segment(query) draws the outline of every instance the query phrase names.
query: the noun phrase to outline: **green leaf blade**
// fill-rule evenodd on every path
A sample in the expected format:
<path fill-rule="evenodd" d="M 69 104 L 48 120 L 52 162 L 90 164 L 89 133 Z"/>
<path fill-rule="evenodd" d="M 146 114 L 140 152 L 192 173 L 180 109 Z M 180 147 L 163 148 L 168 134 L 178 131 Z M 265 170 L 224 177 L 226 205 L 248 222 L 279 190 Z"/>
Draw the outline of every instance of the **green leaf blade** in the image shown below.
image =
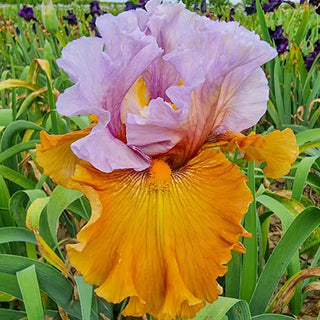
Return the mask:
<path fill-rule="evenodd" d="M 293 257 L 301 245 L 308 237 L 314 229 L 318 227 L 320 223 L 320 209 L 315 207 L 311 207 L 306 209 L 297 216 L 291 224 L 270 257 L 258 281 L 257 285 L 250 302 L 250 308 L 253 315 L 257 315 L 265 312 L 265 311 L 273 293 L 281 277 L 285 271 Z"/>
<path fill-rule="evenodd" d="M 40 290 L 37 278 L 35 267 L 36 266 L 32 265 L 18 272 L 17 273 L 17 277 L 19 285 L 23 298 L 27 314 L 29 320 L 44 320 L 44 313 L 41 299 Z"/>

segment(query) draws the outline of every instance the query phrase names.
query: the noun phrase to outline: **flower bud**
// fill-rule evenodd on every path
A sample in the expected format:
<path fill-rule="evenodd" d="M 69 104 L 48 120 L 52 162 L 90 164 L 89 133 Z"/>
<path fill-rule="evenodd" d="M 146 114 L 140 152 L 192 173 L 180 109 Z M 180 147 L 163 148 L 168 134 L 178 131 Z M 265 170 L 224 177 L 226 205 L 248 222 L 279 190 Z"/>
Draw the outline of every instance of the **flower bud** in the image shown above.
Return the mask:
<path fill-rule="evenodd" d="M 59 29 L 59 21 L 57 17 L 56 12 L 53 5 L 52 0 L 44 0 L 42 4 L 42 19 L 45 27 L 50 33 L 55 34 Z"/>

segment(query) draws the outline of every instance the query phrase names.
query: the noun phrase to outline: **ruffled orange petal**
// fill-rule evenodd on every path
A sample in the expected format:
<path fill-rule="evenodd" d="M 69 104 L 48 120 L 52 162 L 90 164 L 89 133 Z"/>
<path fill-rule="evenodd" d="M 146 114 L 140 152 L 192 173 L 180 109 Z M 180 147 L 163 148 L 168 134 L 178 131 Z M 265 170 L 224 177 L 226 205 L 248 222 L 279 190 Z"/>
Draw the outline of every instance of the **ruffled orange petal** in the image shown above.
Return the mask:
<path fill-rule="evenodd" d="M 291 165 L 297 158 L 299 154 L 299 150 L 296 141 L 295 135 L 291 129 L 286 129 L 282 131 L 274 131 L 268 134 L 264 138 L 264 148 L 255 147 L 254 145 L 249 146 L 245 151 L 247 160 L 255 160 L 259 162 L 265 161 L 266 163 L 264 170 L 265 176 L 276 179 L 281 177 L 286 174 L 290 171 Z"/>
<path fill-rule="evenodd" d="M 155 160 L 151 168 L 142 172 L 131 170 L 117 170 L 110 173 L 102 173 L 88 164 L 78 164 L 74 176 L 75 188 L 79 188 L 88 198 L 92 206 L 92 216 L 89 222 L 78 234 L 79 244 L 66 246 L 71 264 L 81 271 L 86 281 L 99 286 L 96 293 L 109 301 L 117 303 L 130 296 L 129 303 L 124 311 L 124 315 L 141 316 L 147 312 L 160 319 L 170 319 L 178 317 L 191 318 L 204 306 L 205 301 L 211 302 L 217 299 L 219 291 L 216 279 L 226 273 L 227 269 L 226 265 L 231 258 L 231 250 L 244 251 L 238 244 L 239 237 L 248 235 L 240 223 L 253 197 L 246 185 L 246 178 L 235 165 L 229 162 L 219 150 L 208 149 L 203 151 L 180 170 L 173 172 L 166 163 L 160 160 Z"/>
<path fill-rule="evenodd" d="M 223 152 L 233 152 L 237 149 L 245 152 L 245 159 L 251 161 L 262 162 L 266 162 L 266 166 L 264 168 L 264 172 L 266 176 L 275 179 L 280 178 L 289 172 L 292 164 L 297 158 L 299 154 L 299 150 L 297 145 L 295 136 L 292 130 L 288 128 L 282 131 L 276 130 L 264 136 L 251 132 L 249 136 L 245 136 L 241 133 L 227 132 L 225 134 L 215 137 L 215 142 L 209 146 L 220 146 Z"/>
<path fill-rule="evenodd" d="M 70 178 L 73 174 L 75 169 L 75 165 L 79 163 L 81 160 L 77 158 L 71 150 L 70 145 L 75 141 L 89 134 L 91 130 L 90 127 L 83 130 L 77 131 L 62 135 L 50 135 L 44 131 L 41 131 L 40 134 L 41 144 L 36 147 L 37 152 L 36 156 L 37 162 L 44 170 L 44 174 L 49 176 L 57 183 L 66 186 L 68 185 Z"/>

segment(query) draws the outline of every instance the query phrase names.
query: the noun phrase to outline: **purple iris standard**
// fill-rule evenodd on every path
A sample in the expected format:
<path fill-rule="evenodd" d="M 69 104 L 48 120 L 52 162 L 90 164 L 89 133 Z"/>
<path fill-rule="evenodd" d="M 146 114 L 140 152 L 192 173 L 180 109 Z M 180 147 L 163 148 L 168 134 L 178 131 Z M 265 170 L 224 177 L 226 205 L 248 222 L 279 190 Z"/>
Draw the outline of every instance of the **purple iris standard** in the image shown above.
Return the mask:
<path fill-rule="evenodd" d="M 277 50 L 278 54 L 281 54 L 288 50 L 288 46 L 289 42 L 287 38 L 284 37 L 283 33 L 284 31 L 282 26 L 277 26 L 275 30 L 274 31 L 269 28 L 269 31 L 271 39 L 274 40 Z"/>
<path fill-rule="evenodd" d="M 34 16 L 34 12 L 32 7 L 27 7 L 25 4 L 22 9 L 18 12 L 18 16 L 22 17 L 24 19 L 28 22 L 32 20 L 37 21 L 37 20 Z"/>
<path fill-rule="evenodd" d="M 268 95 L 268 85 L 260 65 L 272 59 L 276 54 L 276 50 L 270 47 L 268 43 L 261 41 L 259 36 L 249 31 L 235 22 L 218 22 L 199 16 L 186 10 L 183 4 L 166 4 L 160 5 L 158 0 L 147 2 L 147 11 L 141 9 L 126 11 L 117 16 L 107 14 L 97 18 L 96 22 L 102 38 L 84 37 L 74 41 L 64 48 L 63 58 L 57 61 L 59 67 L 67 71 L 75 85 L 67 89 L 57 102 L 57 111 L 66 116 L 85 114 L 94 114 L 99 118 L 98 122 L 89 135 L 72 143 L 72 149 L 78 158 L 89 162 L 104 173 L 117 169 L 130 168 L 140 171 L 150 167 L 150 155 L 166 153 L 181 140 L 181 129 L 186 137 L 184 141 L 192 146 L 183 155 L 195 154 L 198 146 L 203 144 L 214 126 L 216 133 L 231 131 L 241 131 L 254 125 L 265 112 Z M 190 124 L 196 124 L 197 130 L 191 133 Z M 98 150 L 97 145 L 101 146 L 104 151 Z M 190 105 L 200 107 L 194 110 Z M 155 128 L 150 136 L 150 128 Z"/>
<path fill-rule="evenodd" d="M 76 26 L 78 24 L 76 15 L 73 12 L 73 10 L 67 10 L 68 15 L 63 17 L 63 19 L 67 21 L 69 25 L 74 26 Z"/>
<path fill-rule="evenodd" d="M 315 60 L 320 53 L 320 39 L 318 39 L 315 43 L 313 52 L 309 53 L 304 59 L 305 63 L 305 65 L 308 71 L 310 70 Z"/>

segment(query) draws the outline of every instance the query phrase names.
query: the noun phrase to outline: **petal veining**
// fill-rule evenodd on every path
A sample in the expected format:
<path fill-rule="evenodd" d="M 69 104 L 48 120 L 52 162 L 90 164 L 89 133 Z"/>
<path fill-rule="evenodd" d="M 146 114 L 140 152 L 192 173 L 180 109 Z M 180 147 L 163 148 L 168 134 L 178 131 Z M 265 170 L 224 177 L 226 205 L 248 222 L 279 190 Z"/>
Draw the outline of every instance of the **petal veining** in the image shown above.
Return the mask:
<path fill-rule="evenodd" d="M 131 299 L 124 314 L 139 316 L 147 312 L 160 319 L 183 317 L 191 318 L 204 304 L 204 300 L 212 302 L 217 299 L 219 290 L 216 279 L 227 271 L 226 264 L 231 258 L 231 250 L 236 246 L 239 237 L 247 235 L 240 222 L 252 198 L 251 194 L 246 185 L 246 178 L 235 165 L 227 161 L 221 152 L 211 149 L 203 151 L 178 172 L 172 172 L 169 166 L 161 160 L 156 160 L 151 168 L 140 173 L 132 170 L 116 170 L 108 174 L 103 174 L 89 165 L 78 165 L 74 176 L 75 188 L 80 188 L 88 197 L 94 210 L 93 219 L 80 232 L 78 236 L 80 243 L 68 246 L 68 253 L 72 264 L 82 272 L 87 282 L 99 285 L 97 293 L 111 302 L 118 302 L 127 297 Z"/>
<path fill-rule="evenodd" d="M 178 167 L 184 164 L 197 153 L 208 138 L 211 132 L 222 133 L 228 130 L 236 131 L 246 129 L 257 123 L 266 110 L 269 91 L 266 78 L 260 66 L 270 60 L 278 54 L 268 43 L 260 40 L 259 36 L 241 26 L 237 23 L 216 22 L 197 15 L 185 9 L 183 4 L 165 5 L 150 5 L 150 17 L 146 25 L 147 32 L 155 37 L 159 46 L 163 48 L 163 55 L 154 61 L 143 75 L 153 98 L 157 95 L 174 104 L 179 109 L 185 109 L 183 114 L 188 114 L 187 119 L 183 118 L 180 124 L 181 140 L 167 155 L 173 157 L 172 162 Z M 182 79 L 184 86 L 178 86 L 178 79 Z M 167 80 L 162 80 L 163 75 Z"/>

